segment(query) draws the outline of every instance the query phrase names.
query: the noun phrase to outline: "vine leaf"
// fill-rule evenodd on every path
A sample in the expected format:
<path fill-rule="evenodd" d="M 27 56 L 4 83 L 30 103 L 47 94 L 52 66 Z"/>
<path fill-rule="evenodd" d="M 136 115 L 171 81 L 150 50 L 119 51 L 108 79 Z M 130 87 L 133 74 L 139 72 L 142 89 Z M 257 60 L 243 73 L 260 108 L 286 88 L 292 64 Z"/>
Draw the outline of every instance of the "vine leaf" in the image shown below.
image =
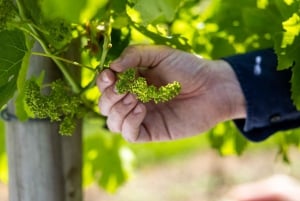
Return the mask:
<path fill-rule="evenodd" d="M 170 37 L 166 37 L 159 34 L 151 31 L 146 28 L 146 27 L 136 24 L 132 22 L 132 26 L 138 31 L 144 35 L 152 39 L 155 43 L 155 44 L 159 44 L 164 45 L 171 46 L 175 48 L 190 52 L 191 51 L 191 47 L 189 44 L 187 39 L 179 35 L 173 35 Z"/>
<path fill-rule="evenodd" d="M 294 60 L 294 54 L 293 49 L 289 48 L 283 48 L 282 43 L 284 43 L 284 33 L 279 33 L 274 36 L 275 42 L 274 46 L 276 54 L 277 54 L 278 64 L 277 68 L 278 70 L 282 70 L 290 68 L 293 64 Z"/>
<path fill-rule="evenodd" d="M 167 0 L 163 1 L 159 0 L 153 0 L 150 4 L 148 0 L 138 0 L 134 7 L 141 15 L 144 25 L 149 24 L 155 24 L 161 22 L 171 22 L 174 18 L 177 11 L 180 5 L 181 0 Z"/>
<path fill-rule="evenodd" d="M 274 38 L 275 40 L 275 50 L 278 56 L 278 70 L 281 70 L 286 69 L 291 67 L 295 61 L 295 58 L 298 58 L 299 47 L 298 45 L 300 40 L 299 36 L 300 30 L 300 17 L 296 14 L 295 13 L 287 20 L 282 22 L 282 26 L 285 31 L 280 33 L 276 34 Z"/>
<path fill-rule="evenodd" d="M 275 42 L 275 50 L 278 57 L 278 70 L 286 69 L 292 67 L 291 89 L 292 95 L 291 97 L 297 109 L 300 109 L 300 60 L 298 56 L 300 49 L 299 45 L 300 39 L 300 17 L 298 14 L 294 13 L 291 17 L 282 23 L 283 28 L 285 31 L 278 34 L 274 36 Z"/>
<path fill-rule="evenodd" d="M 22 64 L 23 59 L 27 51 L 27 48 L 25 42 L 25 37 L 23 33 L 19 31 L 2 31 L 0 34 L 0 95 L 1 93 L 0 102 L 0 108 L 9 101 L 9 99 L 13 96 L 15 91 L 16 91 L 17 81 Z"/>

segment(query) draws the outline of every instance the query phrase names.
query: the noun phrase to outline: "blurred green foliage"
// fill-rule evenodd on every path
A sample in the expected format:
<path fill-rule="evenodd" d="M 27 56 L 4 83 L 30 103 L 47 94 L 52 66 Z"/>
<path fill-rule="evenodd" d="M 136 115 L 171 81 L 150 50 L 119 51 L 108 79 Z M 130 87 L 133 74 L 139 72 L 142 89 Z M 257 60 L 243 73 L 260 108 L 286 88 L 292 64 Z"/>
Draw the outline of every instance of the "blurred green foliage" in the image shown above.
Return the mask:
<path fill-rule="evenodd" d="M 112 193 L 129 178 L 134 168 L 134 155 L 132 151 L 127 147 L 125 142 L 120 135 L 114 135 L 105 129 L 105 124 L 104 120 L 94 119 L 86 119 L 84 126 L 84 150 L 83 155 L 84 167 L 83 173 L 84 181 L 84 185 L 90 185 L 88 184 L 96 183 L 104 188 L 108 192 Z"/>

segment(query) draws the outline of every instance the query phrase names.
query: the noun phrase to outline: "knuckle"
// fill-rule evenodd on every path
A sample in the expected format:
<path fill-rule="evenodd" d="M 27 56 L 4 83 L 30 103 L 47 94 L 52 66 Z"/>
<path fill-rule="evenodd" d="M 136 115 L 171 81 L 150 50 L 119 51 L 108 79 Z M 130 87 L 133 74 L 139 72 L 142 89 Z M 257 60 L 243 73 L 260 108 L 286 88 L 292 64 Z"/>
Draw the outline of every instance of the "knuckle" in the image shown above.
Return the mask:
<path fill-rule="evenodd" d="M 130 133 L 128 134 L 123 134 L 123 137 L 127 142 L 132 143 L 137 143 L 137 141 L 138 143 L 137 138 L 134 134 Z"/>
<path fill-rule="evenodd" d="M 113 132 L 119 132 L 121 131 L 120 126 L 119 127 L 117 122 L 118 121 L 116 121 L 110 117 L 107 119 L 107 125 L 110 131 Z"/>
<path fill-rule="evenodd" d="M 108 110 L 109 112 L 108 106 L 105 102 L 105 100 L 102 100 L 104 99 L 100 97 L 99 99 L 98 106 L 101 114 L 105 116 L 109 115 L 108 114 Z"/>
<path fill-rule="evenodd" d="M 129 45 L 131 46 L 127 46 L 124 50 L 123 53 L 127 54 L 128 53 L 135 52 L 137 48 L 139 45 Z"/>

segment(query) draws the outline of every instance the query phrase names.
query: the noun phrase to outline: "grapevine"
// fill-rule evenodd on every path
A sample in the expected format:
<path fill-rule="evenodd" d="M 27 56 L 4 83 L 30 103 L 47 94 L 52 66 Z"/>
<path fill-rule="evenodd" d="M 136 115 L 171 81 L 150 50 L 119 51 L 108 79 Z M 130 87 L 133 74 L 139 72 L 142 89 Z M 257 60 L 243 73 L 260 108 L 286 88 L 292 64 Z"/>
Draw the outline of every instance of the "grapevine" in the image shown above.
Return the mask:
<path fill-rule="evenodd" d="M 51 90 L 48 94 L 41 94 L 41 88 L 37 82 L 32 79 L 26 82 L 25 91 L 25 103 L 36 118 L 45 119 L 50 119 L 50 121 L 60 123 L 59 133 L 63 135 L 71 135 L 74 131 L 76 127 L 76 120 L 82 117 L 84 105 L 80 97 L 72 92 L 62 80 L 57 80 L 49 85 Z M 118 79 L 116 83 L 116 88 L 119 93 L 130 93 L 135 94 L 138 100 L 145 103 L 152 100 L 156 103 L 169 101 L 179 94 L 181 87 L 179 82 L 175 81 L 164 86 L 158 88 L 153 85 L 148 85 L 144 77 L 137 77 L 135 68 L 130 68 L 122 73 L 118 73 Z"/>
<path fill-rule="evenodd" d="M 59 133 L 63 135 L 71 135 L 76 127 L 76 119 L 80 118 L 83 110 L 83 105 L 81 99 L 68 88 L 62 80 L 57 80 L 51 83 L 50 90 L 49 94 L 41 94 L 41 87 L 37 83 L 37 82 L 32 79 L 26 82 L 25 89 L 25 102 L 30 110 L 36 118 L 44 119 L 49 118 L 53 122 L 60 122 Z"/>
<path fill-rule="evenodd" d="M 72 38 L 72 26 L 64 20 L 62 19 L 58 19 L 57 17 L 57 19 L 45 22 L 44 25 L 47 29 L 49 31 L 44 31 L 44 36 L 46 40 L 50 45 L 50 47 L 52 50 L 53 51 L 61 50 L 63 49 L 71 42 Z"/>
<path fill-rule="evenodd" d="M 125 72 L 121 73 L 118 74 L 118 79 L 116 83 L 116 87 L 118 92 L 121 94 L 128 93 L 128 92 L 136 95 L 137 99 L 141 100 L 140 101 L 145 103 L 151 101 L 152 99 L 155 103 L 166 102 L 172 99 L 178 95 L 180 91 L 181 87 L 180 83 L 176 81 L 175 81 L 164 86 L 162 86 L 158 88 L 157 87 L 153 85 L 149 85 L 144 77 L 137 77 L 136 69 L 132 68 L 128 68 Z"/>
<path fill-rule="evenodd" d="M 10 23 L 14 21 L 17 17 L 17 10 L 15 6 L 12 1 L 4 0 L 0 0 L 0 31 L 3 30 L 8 29 L 10 25 Z"/>

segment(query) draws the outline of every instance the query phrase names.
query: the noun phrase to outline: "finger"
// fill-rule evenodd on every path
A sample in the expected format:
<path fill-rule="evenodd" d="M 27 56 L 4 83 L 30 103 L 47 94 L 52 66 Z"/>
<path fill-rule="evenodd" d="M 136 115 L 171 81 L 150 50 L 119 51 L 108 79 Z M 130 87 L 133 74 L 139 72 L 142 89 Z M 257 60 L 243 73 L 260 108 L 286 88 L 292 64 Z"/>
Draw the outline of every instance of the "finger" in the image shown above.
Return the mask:
<path fill-rule="evenodd" d="M 98 77 L 97 80 L 97 85 L 100 91 L 103 92 L 106 88 L 110 86 L 115 82 L 116 78 L 113 72 L 114 71 L 112 71 L 108 69 L 107 69 L 103 71 L 102 71 Z"/>
<path fill-rule="evenodd" d="M 115 85 L 111 85 L 110 87 L 104 88 L 104 90 L 101 95 L 99 100 L 99 104 L 98 104 L 100 111 L 104 116 L 108 116 L 110 112 L 112 107 L 123 98 L 126 94 L 118 94 L 118 93 L 115 88 Z"/>
<path fill-rule="evenodd" d="M 135 107 L 126 117 L 123 122 L 122 129 L 122 134 L 125 139 L 130 142 L 136 142 L 149 141 L 152 139 L 151 138 L 144 126 L 143 127 L 142 123 L 146 115 L 146 110 L 145 105 L 141 104 L 143 103 L 138 103 Z"/>
<path fill-rule="evenodd" d="M 122 125 L 124 120 L 130 111 L 132 111 L 136 105 L 138 101 L 137 100 L 132 94 L 127 94 L 126 96 L 112 107 L 107 119 L 107 124 L 109 129 L 114 132 L 121 132 Z"/>
<path fill-rule="evenodd" d="M 168 56 L 174 51 L 173 49 L 166 46 L 152 45 L 134 45 L 126 48 L 118 59 L 111 63 L 110 66 L 114 71 L 121 72 L 125 70 L 130 67 L 154 67 L 158 65 L 162 60 Z"/>

